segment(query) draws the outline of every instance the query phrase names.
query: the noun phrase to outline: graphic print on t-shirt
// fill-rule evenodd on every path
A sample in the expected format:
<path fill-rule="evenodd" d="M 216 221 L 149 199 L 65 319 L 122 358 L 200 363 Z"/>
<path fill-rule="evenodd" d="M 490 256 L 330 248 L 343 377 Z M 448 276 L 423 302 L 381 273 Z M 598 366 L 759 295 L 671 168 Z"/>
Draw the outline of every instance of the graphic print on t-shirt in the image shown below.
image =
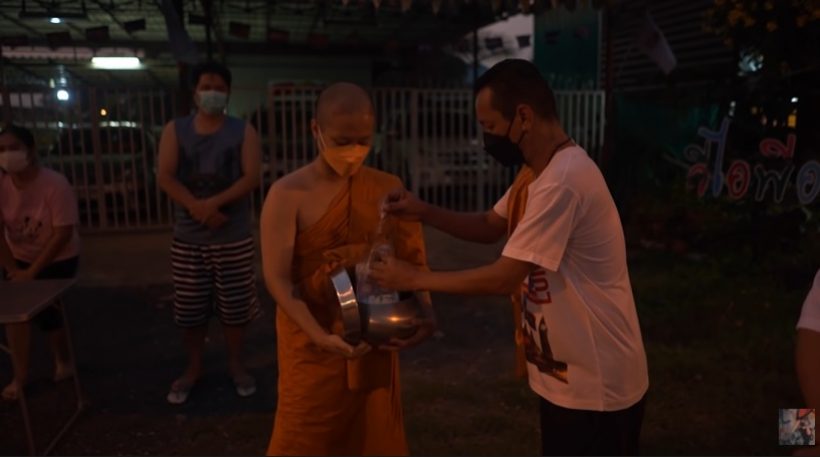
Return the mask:
<path fill-rule="evenodd" d="M 18 240 L 26 242 L 32 242 L 37 240 L 44 223 L 40 220 L 36 220 L 29 216 L 25 216 L 17 225 L 12 231 L 15 232 L 12 236 Z"/>
<path fill-rule="evenodd" d="M 522 311 L 523 315 L 522 322 L 526 360 L 537 367 L 539 371 L 555 378 L 564 383 L 568 383 L 568 368 L 566 363 L 554 360 L 548 337 L 548 330 L 546 322 L 542 315 L 536 322 L 536 316 L 533 312 L 540 307 L 549 306 L 552 302 L 546 270 L 539 269 L 532 272 L 528 278 L 527 282 L 522 285 Z"/>

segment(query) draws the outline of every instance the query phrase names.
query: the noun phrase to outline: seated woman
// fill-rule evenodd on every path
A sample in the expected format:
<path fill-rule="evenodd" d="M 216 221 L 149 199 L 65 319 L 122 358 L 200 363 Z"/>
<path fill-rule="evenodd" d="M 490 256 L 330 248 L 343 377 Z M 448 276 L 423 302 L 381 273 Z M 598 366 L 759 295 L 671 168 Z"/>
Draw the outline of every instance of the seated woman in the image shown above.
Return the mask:
<path fill-rule="evenodd" d="M 25 128 L 10 125 L 0 131 L 0 232 L 0 265 L 5 272 L 5 279 L 11 281 L 28 281 L 38 279 L 59 279 L 75 277 L 78 267 L 79 239 L 76 227 L 78 222 L 78 208 L 73 189 L 65 177 L 58 172 L 39 166 L 32 133 Z M 6 325 L 5 331 L 14 366 L 14 378 L 2 391 L 2 399 L 15 400 L 28 379 L 31 326 L 27 323 Z M 52 305 L 34 319 L 40 328 L 48 333 L 51 347 L 55 356 L 55 381 L 70 378 L 73 374 L 67 348 L 67 342 L 60 311 Z"/>

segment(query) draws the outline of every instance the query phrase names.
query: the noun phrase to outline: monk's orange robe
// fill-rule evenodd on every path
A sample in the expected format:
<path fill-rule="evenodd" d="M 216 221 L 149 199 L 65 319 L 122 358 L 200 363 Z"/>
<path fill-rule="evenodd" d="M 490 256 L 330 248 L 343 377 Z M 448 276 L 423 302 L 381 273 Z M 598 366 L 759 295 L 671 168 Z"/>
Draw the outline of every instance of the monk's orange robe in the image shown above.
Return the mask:
<path fill-rule="evenodd" d="M 523 166 L 510 188 L 506 217 L 508 224 L 507 233 L 510 237 L 518 224 L 523 218 L 525 213 L 528 194 L 528 187 L 533 181 L 535 177 L 531 169 L 527 166 Z M 522 296 L 520 292 L 515 292 L 511 296 L 515 329 L 516 357 L 515 364 L 515 372 L 518 377 L 527 378 L 527 365 L 524 344 L 524 337 L 522 329 Z"/>
<path fill-rule="evenodd" d="M 374 350 L 357 360 L 349 361 L 342 357 L 320 350 L 285 312 L 279 307 L 276 314 L 279 376 L 278 401 L 272 437 L 267 451 L 269 455 L 405 455 L 409 453 L 404 431 L 400 392 L 398 356 L 394 353 Z M 351 270 L 356 263 L 365 259 L 369 251 L 369 243 L 377 230 L 381 199 L 390 191 L 402 185 L 397 177 L 364 166 L 336 197 L 320 220 L 297 235 L 295 246 L 292 275 L 296 289 L 319 324 L 329 332 L 342 334 L 341 311 L 327 274 L 334 265 L 340 264 Z M 397 257 L 426 268 L 426 256 L 422 230 L 420 223 L 398 222 L 388 217 L 386 231 L 391 234 Z"/>

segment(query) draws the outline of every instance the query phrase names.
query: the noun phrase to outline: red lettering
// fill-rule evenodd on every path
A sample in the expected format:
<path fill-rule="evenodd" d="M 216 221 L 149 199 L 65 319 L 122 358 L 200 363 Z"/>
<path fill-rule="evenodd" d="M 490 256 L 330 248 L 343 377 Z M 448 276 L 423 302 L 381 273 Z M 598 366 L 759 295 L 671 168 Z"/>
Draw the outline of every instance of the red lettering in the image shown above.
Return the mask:
<path fill-rule="evenodd" d="M 530 274 L 529 281 L 529 285 L 526 296 L 528 302 L 538 305 L 544 305 L 552 303 L 551 294 L 549 291 L 549 283 L 546 276 L 546 271 L 542 270 L 538 270 Z"/>
<path fill-rule="evenodd" d="M 709 181 L 709 172 L 705 163 L 698 163 L 691 166 L 688 171 L 687 178 L 687 182 L 691 188 L 691 181 L 697 179 L 696 189 L 698 197 L 704 197 Z"/>
<path fill-rule="evenodd" d="M 735 160 L 732 163 L 727 173 L 727 186 L 729 197 L 735 200 L 742 199 L 746 194 L 750 186 L 752 175 L 750 165 L 745 160 Z"/>
<path fill-rule="evenodd" d="M 786 144 L 777 139 L 771 138 L 766 138 L 759 143 L 759 152 L 765 157 L 774 158 L 793 159 L 796 143 L 796 135 L 792 133 L 787 136 L 787 140 Z"/>

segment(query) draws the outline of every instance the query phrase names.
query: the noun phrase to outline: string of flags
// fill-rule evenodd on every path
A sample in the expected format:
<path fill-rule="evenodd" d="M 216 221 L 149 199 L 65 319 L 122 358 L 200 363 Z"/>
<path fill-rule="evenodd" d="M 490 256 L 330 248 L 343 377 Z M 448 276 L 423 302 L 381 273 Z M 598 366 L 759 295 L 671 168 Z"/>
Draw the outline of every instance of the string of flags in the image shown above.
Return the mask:
<path fill-rule="evenodd" d="M 518 0 L 518 7 L 521 12 L 525 14 L 529 14 L 536 11 L 541 11 L 545 9 L 555 9 L 563 7 L 573 12 L 578 8 L 592 7 L 598 9 L 604 7 L 610 0 Z M 359 0 L 357 4 L 363 4 L 368 2 L 372 3 L 373 7 L 377 10 L 385 3 L 393 5 L 399 4 L 402 14 L 411 10 L 413 5 L 413 0 Z M 494 13 L 499 13 L 508 4 L 507 0 L 489 0 Z M 433 14 L 438 15 L 445 0 L 430 0 L 429 4 Z M 448 0 L 451 5 L 462 4 L 470 4 L 474 2 L 480 2 L 483 0 Z M 352 3 L 351 0 L 341 0 L 341 4 L 346 7 Z"/>

